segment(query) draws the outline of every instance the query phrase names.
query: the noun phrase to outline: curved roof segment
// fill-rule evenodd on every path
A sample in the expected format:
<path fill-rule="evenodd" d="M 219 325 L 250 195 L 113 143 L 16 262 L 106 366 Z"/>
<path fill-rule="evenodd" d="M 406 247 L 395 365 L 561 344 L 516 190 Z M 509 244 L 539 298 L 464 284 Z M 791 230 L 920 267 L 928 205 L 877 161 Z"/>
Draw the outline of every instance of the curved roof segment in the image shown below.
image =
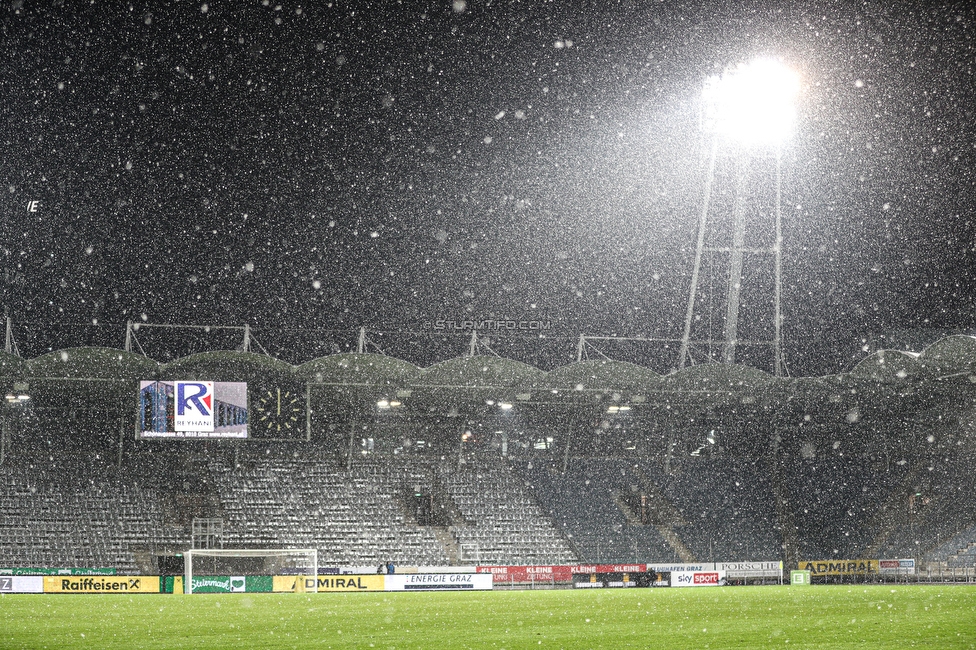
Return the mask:
<path fill-rule="evenodd" d="M 759 370 L 743 366 L 726 364 L 711 363 L 701 364 L 680 370 L 664 377 L 663 382 L 664 386 L 675 390 L 695 392 L 732 392 L 763 387 L 775 381 L 775 377 Z"/>
<path fill-rule="evenodd" d="M 25 371 L 34 378 L 127 380 L 152 379 L 159 370 L 159 364 L 145 356 L 112 348 L 90 347 L 84 347 L 55 351 L 27 361 Z"/>
<path fill-rule="evenodd" d="M 512 388 L 542 379 L 546 374 L 535 367 L 518 361 L 492 356 L 467 356 L 453 359 L 439 363 L 422 370 L 412 383 L 419 388 Z"/>
<path fill-rule="evenodd" d="M 265 378 L 269 373 L 282 377 L 289 377 L 293 375 L 294 367 L 287 363 L 266 355 L 256 353 L 237 351 L 218 351 L 195 354 L 177 359 L 163 366 L 160 370 L 160 378 L 166 380 L 194 379 L 235 382 L 245 382 Z"/>
<path fill-rule="evenodd" d="M 4 351 L 0 351 L 0 377 L 5 378 L 19 378 L 24 372 L 26 367 L 26 363 L 22 358 Z"/>
<path fill-rule="evenodd" d="M 890 383 L 899 383 L 909 381 L 918 377 L 923 368 L 918 359 L 919 355 L 907 352 L 888 350 L 881 350 L 860 361 L 850 373 L 852 377 Z"/>
<path fill-rule="evenodd" d="M 648 368 L 624 361 L 600 360 L 589 360 L 569 364 L 555 369 L 546 374 L 544 378 L 534 383 L 533 388 L 555 392 L 588 391 L 616 391 L 642 395 L 653 389 L 660 388 L 662 377 Z"/>
<path fill-rule="evenodd" d="M 408 362 L 393 357 L 370 353 L 347 353 L 324 356 L 310 361 L 295 367 L 295 374 L 305 380 L 318 383 L 349 385 L 392 386 L 405 385 L 421 373 L 420 368 Z"/>
<path fill-rule="evenodd" d="M 942 339 L 929 346 L 921 353 L 919 360 L 922 366 L 928 374 L 938 377 L 945 377 L 949 375 L 976 372 L 976 337 L 961 335 L 954 335 Z"/>

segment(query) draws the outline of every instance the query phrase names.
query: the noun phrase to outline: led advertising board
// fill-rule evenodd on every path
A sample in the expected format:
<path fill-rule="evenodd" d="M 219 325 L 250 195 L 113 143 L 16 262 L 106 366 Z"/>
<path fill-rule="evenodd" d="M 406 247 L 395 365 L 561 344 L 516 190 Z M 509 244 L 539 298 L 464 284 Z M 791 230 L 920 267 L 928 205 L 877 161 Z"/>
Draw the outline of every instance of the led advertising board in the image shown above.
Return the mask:
<path fill-rule="evenodd" d="M 138 437 L 145 439 L 189 439 L 248 438 L 247 384 L 243 382 L 179 381 L 141 381 L 140 385 L 137 430 Z"/>

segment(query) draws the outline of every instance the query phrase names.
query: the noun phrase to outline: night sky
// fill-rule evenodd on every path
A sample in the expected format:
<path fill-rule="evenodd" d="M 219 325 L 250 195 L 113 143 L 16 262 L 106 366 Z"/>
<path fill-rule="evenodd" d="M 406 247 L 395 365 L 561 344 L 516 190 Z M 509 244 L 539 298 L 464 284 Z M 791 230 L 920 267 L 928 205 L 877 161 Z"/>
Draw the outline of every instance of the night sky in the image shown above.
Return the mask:
<path fill-rule="evenodd" d="M 865 355 L 863 344 L 895 330 L 969 331 L 973 328 L 974 206 L 976 11 L 961 2 L 923 11 L 901 3 L 842 3 L 650 2 L 283 2 L 61 3 L 14 0 L 0 13 L 4 300 L 24 357 L 79 343 L 122 346 L 124 322 L 250 325 L 268 350 L 294 363 L 354 345 L 356 330 L 365 325 L 392 352 L 422 365 L 464 352 L 464 336 L 434 341 L 425 353 L 424 324 L 440 319 L 536 319 L 551 322 L 550 345 L 493 343 L 494 350 L 547 369 L 571 361 L 578 334 L 679 338 L 686 307 L 708 148 L 699 126 L 699 99 L 704 78 L 757 56 L 778 56 L 802 76 L 799 124 L 784 152 L 784 329 L 788 367 L 795 376 L 844 371 Z M 611 345 L 604 352 L 666 371 L 677 360 L 674 346 L 656 361 Z"/>

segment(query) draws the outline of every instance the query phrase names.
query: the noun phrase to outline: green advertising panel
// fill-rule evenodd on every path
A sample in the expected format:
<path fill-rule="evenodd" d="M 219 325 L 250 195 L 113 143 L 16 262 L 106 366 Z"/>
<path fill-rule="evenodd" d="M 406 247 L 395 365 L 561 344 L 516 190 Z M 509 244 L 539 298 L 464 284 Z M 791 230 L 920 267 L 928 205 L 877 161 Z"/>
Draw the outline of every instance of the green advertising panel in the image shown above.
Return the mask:
<path fill-rule="evenodd" d="M 27 576 L 55 576 L 59 575 L 82 576 L 92 575 L 111 576 L 117 575 L 117 568 L 52 568 L 20 567 L 10 568 L 0 567 L 0 575 Z"/>
<path fill-rule="evenodd" d="M 193 576 L 191 593 L 240 593 L 271 592 L 273 584 L 272 576 Z"/>
<path fill-rule="evenodd" d="M 790 574 L 790 585 L 811 585 L 811 571 L 807 570 L 792 570 Z"/>

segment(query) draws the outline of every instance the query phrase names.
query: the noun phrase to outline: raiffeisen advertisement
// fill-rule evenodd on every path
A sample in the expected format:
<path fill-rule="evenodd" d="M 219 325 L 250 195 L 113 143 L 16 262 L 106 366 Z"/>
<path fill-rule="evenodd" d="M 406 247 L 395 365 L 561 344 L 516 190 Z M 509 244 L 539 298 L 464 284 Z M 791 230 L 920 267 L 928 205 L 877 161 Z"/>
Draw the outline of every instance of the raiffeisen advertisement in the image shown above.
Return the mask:
<path fill-rule="evenodd" d="M 248 438 L 247 383 L 239 382 L 188 381 L 140 381 L 138 432 L 139 438 L 182 438 L 187 439 Z"/>

